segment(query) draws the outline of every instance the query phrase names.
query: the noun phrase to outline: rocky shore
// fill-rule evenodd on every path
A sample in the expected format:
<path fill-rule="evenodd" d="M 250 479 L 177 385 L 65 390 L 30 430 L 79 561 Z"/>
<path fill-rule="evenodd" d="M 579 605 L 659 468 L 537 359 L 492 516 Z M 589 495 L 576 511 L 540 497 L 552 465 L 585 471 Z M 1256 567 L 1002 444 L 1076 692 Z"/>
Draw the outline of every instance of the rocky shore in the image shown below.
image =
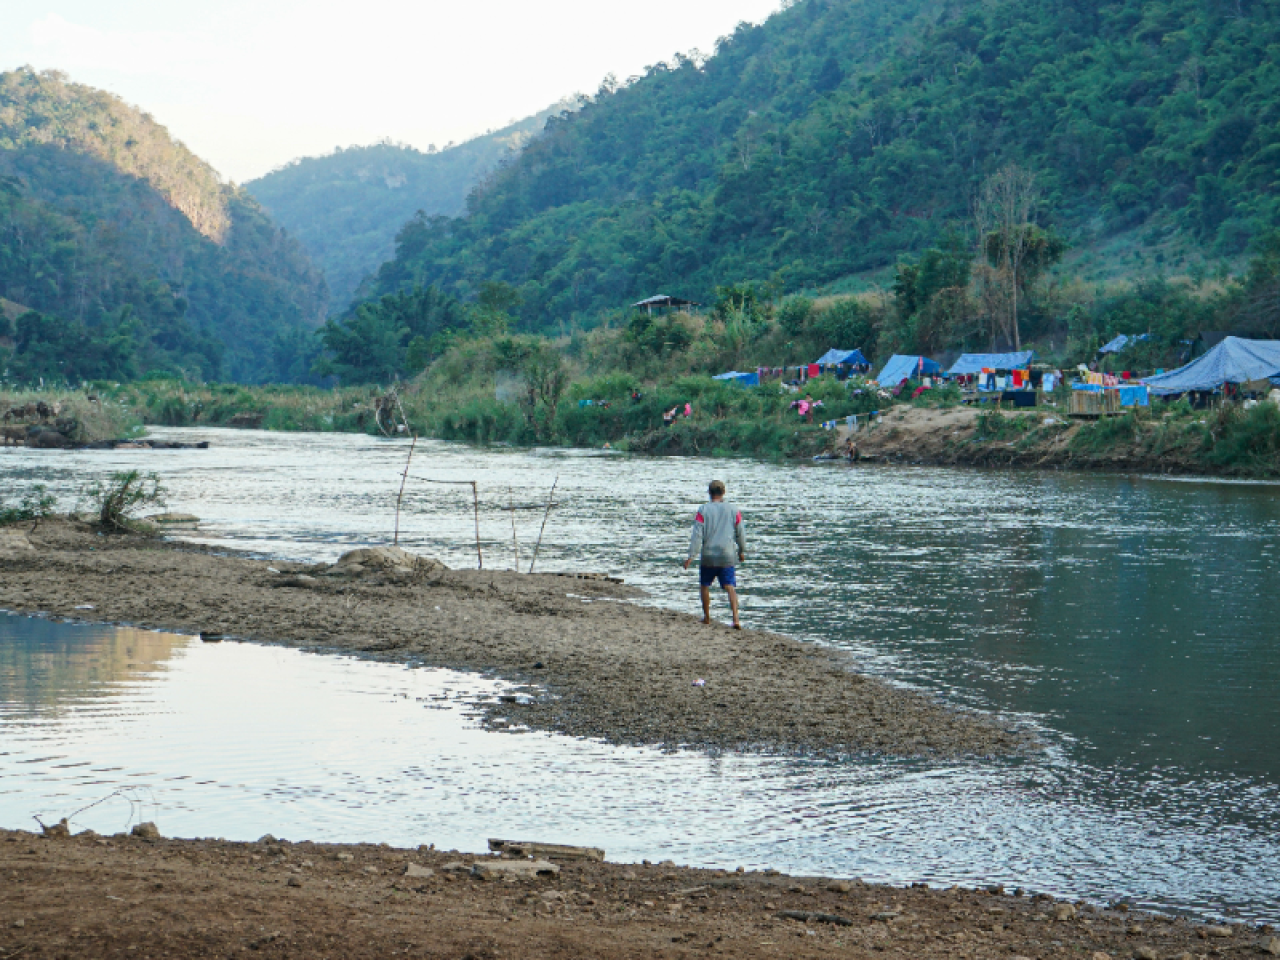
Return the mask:
<path fill-rule="evenodd" d="M 288 565 L 140 536 L 101 533 L 87 524 L 58 519 L 23 535 L 30 548 L 0 549 L 0 609 L 284 644 L 321 652 L 347 652 L 383 660 L 487 672 L 519 684 L 518 694 L 480 705 L 486 723 L 495 728 L 523 727 L 636 745 L 836 756 L 859 754 L 946 757 L 1010 754 L 1034 748 L 1026 735 L 988 716 L 957 710 L 929 698 L 862 675 L 844 655 L 775 634 L 702 625 L 696 617 L 636 604 L 639 590 L 602 580 L 482 571 L 451 571 L 424 559 L 347 564 L 338 569 Z"/>
<path fill-rule="evenodd" d="M 0 958 L 60 957 L 140 960 L 262 956 L 280 958 L 412 958 L 556 960 L 718 956 L 738 958 L 964 958 L 968 960 L 1028 960 L 1032 958 L 1180 960 L 1280 954 L 1280 942 L 1271 928 L 1142 914 L 1119 902 L 1102 908 L 1021 890 L 901 887 L 866 884 L 855 879 L 689 869 L 670 863 L 632 865 L 552 857 L 537 867 L 532 861 L 368 844 L 342 845 L 289 841 L 269 836 L 252 843 L 165 839 L 156 828 L 141 824 L 132 834 L 72 836 L 57 826 L 48 834 L 0 830 Z"/>

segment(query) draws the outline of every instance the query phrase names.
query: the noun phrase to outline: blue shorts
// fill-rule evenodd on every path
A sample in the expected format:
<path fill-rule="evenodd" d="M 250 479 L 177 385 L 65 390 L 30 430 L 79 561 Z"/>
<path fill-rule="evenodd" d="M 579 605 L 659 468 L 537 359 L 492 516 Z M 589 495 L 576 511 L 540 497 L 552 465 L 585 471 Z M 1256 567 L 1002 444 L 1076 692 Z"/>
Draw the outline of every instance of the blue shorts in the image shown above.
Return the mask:
<path fill-rule="evenodd" d="M 700 587 L 709 587 L 718 579 L 722 588 L 736 587 L 736 575 L 734 566 L 717 567 L 704 565 L 699 568 Z"/>

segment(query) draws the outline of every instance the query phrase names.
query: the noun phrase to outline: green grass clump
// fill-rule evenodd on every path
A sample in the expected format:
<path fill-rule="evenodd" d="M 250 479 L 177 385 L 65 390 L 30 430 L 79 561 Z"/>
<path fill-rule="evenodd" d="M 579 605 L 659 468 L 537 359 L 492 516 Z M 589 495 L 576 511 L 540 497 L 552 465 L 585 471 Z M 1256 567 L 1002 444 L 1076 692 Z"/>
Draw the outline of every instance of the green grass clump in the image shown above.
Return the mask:
<path fill-rule="evenodd" d="M 1137 415 L 1131 411 L 1117 417 L 1101 417 L 1097 421 L 1084 425 L 1071 440 L 1070 446 L 1073 453 L 1086 454 L 1098 454 L 1110 451 L 1121 445 L 1131 445 L 1137 437 L 1139 429 Z"/>
<path fill-rule="evenodd" d="M 56 497 L 48 493 L 46 485 L 36 484 L 22 496 L 14 506 L 0 502 L 0 527 L 29 522 L 35 522 L 53 515 L 57 504 Z"/>
<path fill-rule="evenodd" d="M 123 532 L 137 530 L 137 511 L 149 507 L 164 507 L 166 503 L 166 491 L 155 473 L 144 475 L 136 470 L 112 474 L 107 482 L 96 481 L 85 490 L 84 495 L 102 528 Z"/>

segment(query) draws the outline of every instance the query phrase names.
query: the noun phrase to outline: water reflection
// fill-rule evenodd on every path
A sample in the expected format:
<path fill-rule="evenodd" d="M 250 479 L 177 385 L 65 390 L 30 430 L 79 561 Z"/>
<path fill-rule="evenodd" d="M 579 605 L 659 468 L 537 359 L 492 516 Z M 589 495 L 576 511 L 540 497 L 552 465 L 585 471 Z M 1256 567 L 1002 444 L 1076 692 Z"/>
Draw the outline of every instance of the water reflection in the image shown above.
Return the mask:
<path fill-rule="evenodd" d="M 165 663 L 186 646 L 187 638 L 171 634 L 120 627 L 86 624 L 62 624 L 35 618 L 9 617 L 8 627 L 0 626 L 0 698 L 7 723 L 52 716 L 89 697 L 113 695 L 113 685 L 136 679 L 163 668 Z M 90 609 L 82 615 L 92 616 Z"/>
<path fill-rule="evenodd" d="M 1036 724 L 1051 747 L 1047 759 L 1020 767 L 768 766 L 768 776 L 736 759 L 721 770 L 739 804 L 729 812 L 698 794 L 696 811 L 653 799 L 657 781 L 628 782 L 669 815 L 664 841 L 707 857 L 681 825 L 716 811 L 760 825 L 777 816 L 807 827 L 797 835 L 748 837 L 730 847 L 747 861 L 801 863 L 885 877 L 984 875 L 1082 892 L 1141 893 L 1189 904 L 1220 896 L 1243 902 L 1280 883 L 1268 827 L 1280 811 L 1280 700 L 1271 695 L 1279 680 L 1280 507 L 1274 485 L 1070 475 L 602 457 L 575 451 L 480 450 L 426 442 L 415 456 L 415 475 L 480 483 L 486 565 L 511 566 L 509 501 L 540 503 L 558 476 L 557 502 L 539 558 L 539 568 L 611 572 L 649 589 L 652 602 L 694 612 L 697 594 L 679 568 L 690 516 L 713 473 L 724 478 L 748 519 L 752 559 L 742 571 L 746 622 L 850 650 L 866 671 Z M 183 430 L 174 434 L 213 441 L 213 450 L 147 455 L 173 492 L 173 506 L 205 517 L 210 541 L 301 559 L 330 559 L 350 546 L 387 540 L 405 445 L 362 437 Z M 470 490 L 423 484 L 409 486 L 401 530 L 406 546 L 462 567 L 475 565 Z M 91 476 L 137 464 L 131 452 L 58 453 L 0 450 L 0 477 L 37 476 L 67 498 Z M 603 776 L 618 755 L 603 750 L 580 756 L 583 782 L 624 804 Z M 526 561 L 540 521 L 531 511 L 518 517 Z M 808 839 L 814 829 L 832 844 L 830 853 Z M 354 802 L 333 789 L 329 803 Z"/>
<path fill-rule="evenodd" d="M 1258 919 L 1272 917 L 1278 844 L 1267 824 L 1232 819 L 1246 803 L 1276 811 L 1275 795 L 1217 787 L 1193 793 L 1153 778 L 1143 787 L 1161 795 L 1160 806 L 1145 810 L 1129 784 L 1108 783 L 1108 773 L 1073 765 L 1055 753 L 1035 763 L 935 765 L 910 761 L 835 763 L 790 759 L 672 755 L 532 733 L 512 735 L 479 730 L 467 717 L 468 703 L 503 691 L 496 681 L 448 671 L 413 669 L 249 644 L 206 645 L 175 637 L 176 654 L 163 670 L 118 678 L 38 723 L 12 724 L 25 706 L 0 699 L 0 822 L 16 826 L 73 814 L 75 827 L 114 833 L 145 815 L 169 834 L 251 839 L 267 832 L 295 839 L 379 841 L 480 851 L 493 835 L 538 836 L 604 847 L 616 860 L 665 859 L 712 867 L 776 867 L 800 873 L 851 876 L 890 882 L 1001 882 L 1096 899 L 1135 895 L 1141 902 L 1214 914 L 1231 905 Z M 0 617 L 0 645 L 37 650 L 49 626 L 91 660 L 95 647 L 87 630 Z M 124 797 L 75 813 L 122 790 Z"/>

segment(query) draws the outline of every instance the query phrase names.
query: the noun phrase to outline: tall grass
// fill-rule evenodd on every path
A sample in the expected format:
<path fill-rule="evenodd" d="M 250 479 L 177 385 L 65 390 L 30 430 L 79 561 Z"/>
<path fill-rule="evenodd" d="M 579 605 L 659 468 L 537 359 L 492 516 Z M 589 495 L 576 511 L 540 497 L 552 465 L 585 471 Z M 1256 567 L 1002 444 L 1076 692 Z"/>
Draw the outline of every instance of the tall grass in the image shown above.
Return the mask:
<path fill-rule="evenodd" d="M 102 391 L 41 391 L 0 389 L 0 417 L 10 410 L 41 402 L 51 407 L 55 405 L 61 410 L 56 417 L 67 426 L 66 434 L 74 443 L 88 443 L 129 438 L 141 432 L 143 420 L 132 404 Z M 18 416 L 9 425 L 33 422 Z"/>

